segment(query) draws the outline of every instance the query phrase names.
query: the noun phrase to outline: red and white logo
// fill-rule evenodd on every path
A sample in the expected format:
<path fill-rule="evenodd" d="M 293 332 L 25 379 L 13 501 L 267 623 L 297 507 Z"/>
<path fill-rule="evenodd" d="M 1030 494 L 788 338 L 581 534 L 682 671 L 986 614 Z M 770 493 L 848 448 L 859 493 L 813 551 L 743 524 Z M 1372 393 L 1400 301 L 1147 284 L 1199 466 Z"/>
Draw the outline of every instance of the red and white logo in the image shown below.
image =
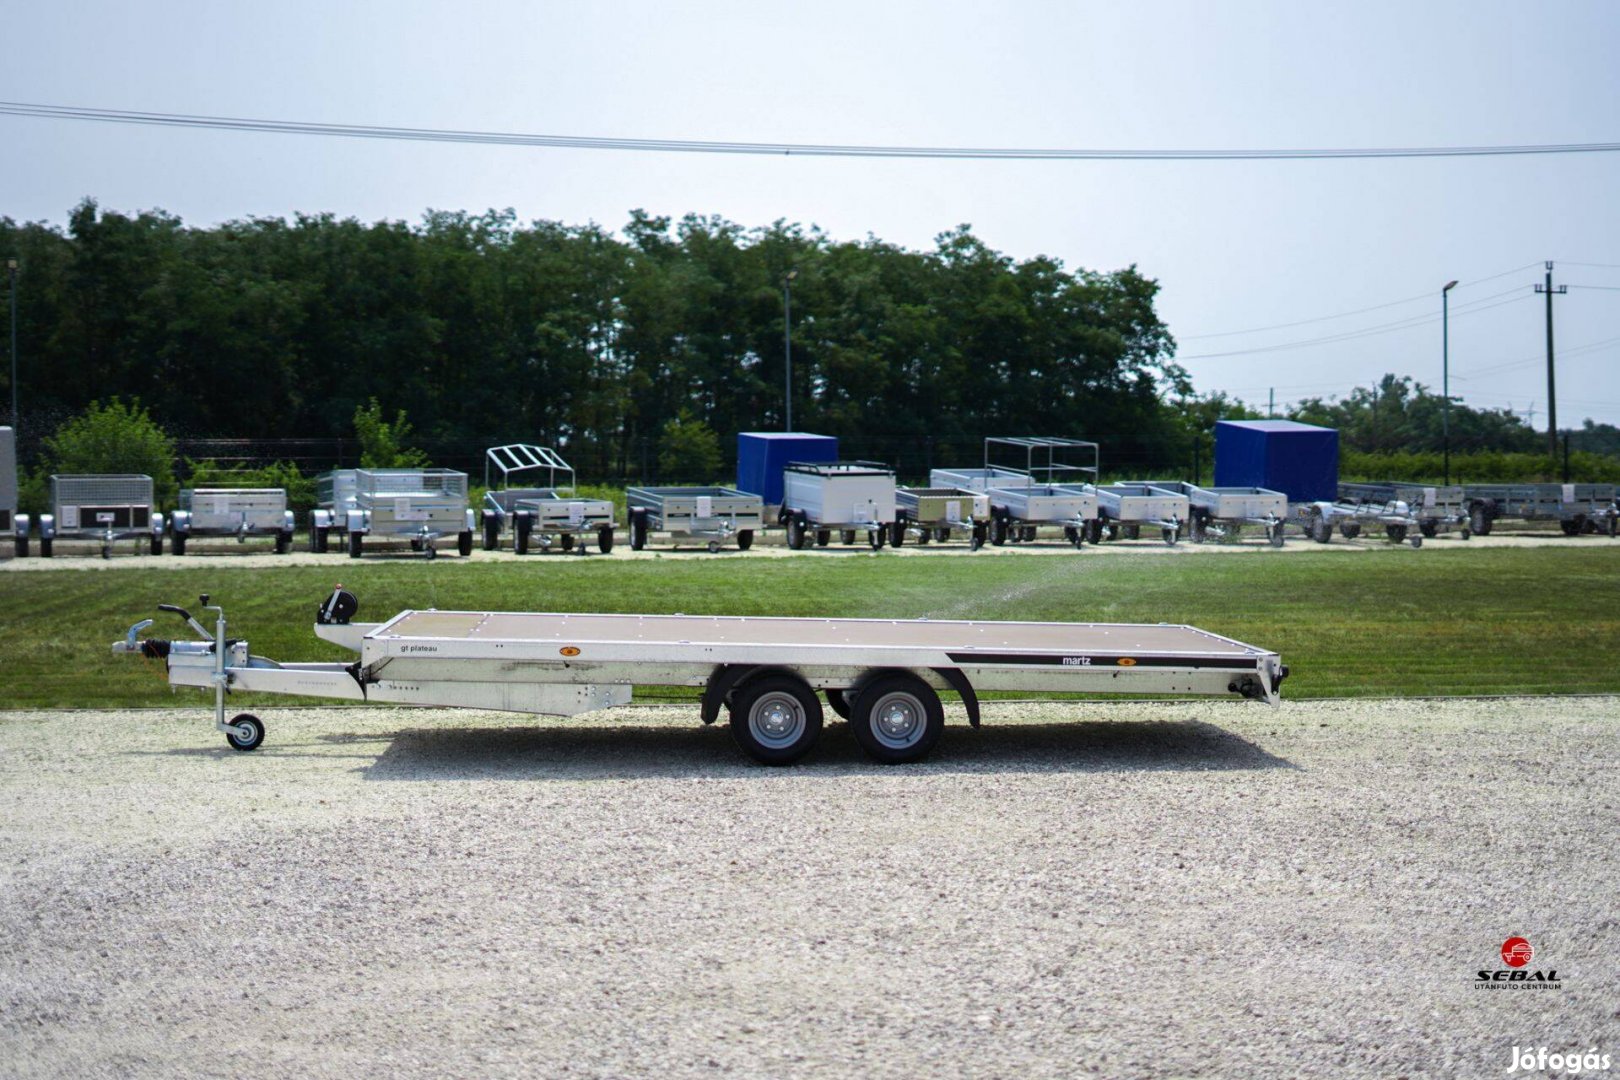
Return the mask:
<path fill-rule="evenodd" d="M 1534 951 L 1527 939 L 1515 936 L 1507 939 L 1501 946 L 1501 955 L 1504 963 L 1511 968 L 1521 968 L 1527 965 L 1533 957 Z"/>

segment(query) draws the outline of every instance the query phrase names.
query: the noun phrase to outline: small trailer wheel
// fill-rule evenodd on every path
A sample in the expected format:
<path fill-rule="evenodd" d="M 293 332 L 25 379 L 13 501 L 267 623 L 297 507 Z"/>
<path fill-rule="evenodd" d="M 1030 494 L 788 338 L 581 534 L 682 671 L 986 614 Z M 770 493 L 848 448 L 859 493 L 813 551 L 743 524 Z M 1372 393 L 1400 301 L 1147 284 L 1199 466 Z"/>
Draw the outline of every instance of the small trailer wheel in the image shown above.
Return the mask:
<path fill-rule="evenodd" d="M 951 529 L 948 527 L 941 527 L 936 529 L 934 538 L 939 542 L 943 543 L 949 541 L 951 537 Z"/>
<path fill-rule="evenodd" d="M 293 541 L 293 534 L 289 532 L 280 532 L 276 534 L 274 550 L 275 554 L 285 554 L 289 552 Z M 180 553 L 184 552 L 184 540 L 180 538 Z"/>
<path fill-rule="evenodd" d="M 40 540 L 39 551 L 40 557 L 45 558 L 52 557 L 54 538 L 43 538 Z M 26 539 L 24 542 L 24 549 L 26 549 Z"/>
<path fill-rule="evenodd" d="M 741 530 L 737 535 L 737 543 L 739 551 L 746 551 L 750 549 L 754 540 L 754 534 L 752 530 Z"/>
<path fill-rule="evenodd" d="M 646 517 L 640 513 L 636 513 L 630 519 L 630 546 L 633 551 L 639 551 L 645 549 L 648 532 L 648 527 Z"/>
<path fill-rule="evenodd" d="M 498 547 L 499 531 L 497 522 L 492 517 L 483 521 L 482 536 L 483 546 L 485 551 L 493 551 Z"/>
<path fill-rule="evenodd" d="M 830 543 L 831 531 L 823 529 L 816 532 L 815 542 L 818 547 L 826 547 Z"/>
<path fill-rule="evenodd" d="M 880 677 L 864 687 L 851 708 L 851 730 L 869 757 L 882 764 L 900 764 L 920 760 L 932 750 L 942 734 L 944 723 L 943 710 L 936 692 L 922 680 L 911 674 L 895 674 Z"/>
<path fill-rule="evenodd" d="M 995 517 L 991 524 L 990 542 L 996 546 L 1004 546 L 1008 540 L 1009 529 L 1007 520 L 1002 517 Z"/>
<path fill-rule="evenodd" d="M 1421 549 L 1423 542 L 1423 538 L 1421 533 L 1410 535 L 1408 542 L 1413 549 Z"/>
<path fill-rule="evenodd" d="M 1466 541 L 1472 539 L 1472 532 L 1468 527 L 1464 526 L 1460 531 L 1460 539 Z"/>
<path fill-rule="evenodd" d="M 986 539 L 986 527 L 982 524 L 975 524 L 972 529 L 970 543 L 970 550 L 975 552 L 979 550 L 984 546 Z"/>
<path fill-rule="evenodd" d="M 431 541 L 424 541 L 423 543 L 426 559 L 431 562 L 437 558 L 437 550 L 435 544 Z"/>
<path fill-rule="evenodd" d="M 882 526 L 868 530 L 868 542 L 873 551 L 879 550 L 884 546 L 886 538 L 887 529 Z"/>
<path fill-rule="evenodd" d="M 1421 520 L 1418 525 L 1419 531 L 1423 537 L 1431 539 L 1437 536 L 1438 528 L 1436 521 L 1431 520 Z"/>
<path fill-rule="evenodd" d="M 113 546 L 111 542 L 103 542 L 101 549 L 101 556 L 104 560 L 108 560 L 111 558 Z"/>
<path fill-rule="evenodd" d="M 462 557 L 470 557 L 473 552 L 473 533 L 469 530 L 458 533 L 457 546 L 458 554 Z"/>
<path fill-rule="evenodd" d="M 14 537 L 14 557 L 19 558 L 25 558 L 29 556 L 29 538 L 25 535 L 19 535 Z"/>
<path fill-rule="evenodd" d="M 262 743 L 265 733 L 264 725 L 256 716 L 244 713 L 234 717 L 226 734 L 227 741 L 232 748 L 239 751 L 252 751 Z"/>
<path fill-rule="evenodd" d="M 1313 540 L 1321 544 L 1327 544 L 1332 540 L 1333 528 L 1331 521 L 1324 517 L 1316 517 L 1310 523 L 1310 534 Z"/>
<path fill-rule="evenodd" d="M 1574 518 L 1559 521 L 1560 528 L 1563 534 L 1568 537 L 1574 537 L 1581 534 L 1585 521 L 1584 517 L 1578 516 Z"/>
<path fill-rule="evenodd" d="M 1340 533 L 1347 539 L 1355 539 L 1360 535 L 1361 529 L 1360 522 L 1348 521 L 1340 523 Z"/>
<path fill-rule="evenodd" d="M 720 552 L 721 548 L 719 541 L 715 540 L 710 540 L 707 544 L 707 549 L 710 554 L 717 554 Z"/>
<path fill-rule="evenodd" d="M 610 553 L 614 545 L 614 530 L 612 525 L 603 525 L 598 528 L 597 535 L 597 546 L 599 551 L 604 554 Z"/>
<path fill-rule="evenodd" d="M 1163 527 L 1162 532 L 1163 542 L 1168 546 L 1176 546 L 1178 538 L 1178 530 L 1173 527 Z"/>
<path fill-rule="evenodd" d="M 842 543 L 847 546 L 854 544 L 856 537 L 856 531 L 852 529 L 846 529 L 840 531 L 840 538 Z"/>
<path fill-rule="evenodd" d="M 162 539 L 161 534 L 153 533 L 150 538 L 149 545 L 149 554 L 159 557 L 162 553 Z"/>
<path fill-rule="evenodd" d="M 1190 522 L 1189 538 L 1193 544 L 1203 544 L 1206 540 L 1208 535 L 1207 531 L 1210 518 L 1207 511 L 1200 509 L 1195 509 L 1192 514 Z"/>
<path fill-rule="evenodd" d="M 930 543 L 932 538 L 932 531 L 925 527 L 920 530 L 917 540 L 918 545 L 926 545 Z"/>
<path fill-rule="evenodd" d="M 348 554 L 350 558 L 357 559 L 361 557 L 363 548 L 363 534 L 358 532 L 348 533 Z"/>
<path fill-rule="evenodd" d="M 1139 524 L 1131 524 L 1123 526 L 1123 534 L 1125 539 L 1134 541 L 1140 539 L 1140 535 L 1141 529 Z"/>
<path fill-rule="evenodd" d="M 804 524 L 796 517 L 789 517 L 786 523 L 787 544 L 790 550 L 802 550 L 806 545 L 806 532 Z M 741 536 L 738 541 L 741 547 Z"/>
<path fill-rule="evenodd" d="M 1285 540 L 1283 523 L 1277 522 L 1270 526 L 1267 531 L 1267 535 L 1268 541 L 1273 548 L 1283 548 Z"/>
<path fill-rule="evenodd" d="M 1403 542 L 1407 539 L 1408 527 L 1400 524 L 1390 524 L 1386 526 L 1386 534 L 1388 538 L 1392 543 L 1399 544 Z"/>
<path fill-rule="evenodd" d="M 902 522 L 894 522 L 889 527 L 889 534 L 888 541 L 891 547 L 900 548 L 904 542 L 906 531 L 906 525 Z"/>
<path fill-rule="evenodd" d="M 763 765 L 786 765 L 795 762 L 815 746 L 823 728 L 823 712 L 817 694 L 802 680 L 792 675 L 769 675 L 748 682 L 733 692 L 730 709 L 730 726 L 734 739 L 743 750 Z"/>
<path fill-rule="evenodd" d="M 560 544 L 561 550 L 565 552 L 573 551 L 575 544 L 575 538 L 572 534 L 562 535 Z"/>
<path fill-rule="evenodd" d="M 514 552 L 519 556 L 528 554 L 533 522 L 527 514 L 515 516 L 514 523 Z"/>
<path fill-rule="evenodd" d="M 329 529 L 322 527 L 312 529 L 311 538 L 314 552 L 323 554 L 329 551 L 330 542 Z"/>

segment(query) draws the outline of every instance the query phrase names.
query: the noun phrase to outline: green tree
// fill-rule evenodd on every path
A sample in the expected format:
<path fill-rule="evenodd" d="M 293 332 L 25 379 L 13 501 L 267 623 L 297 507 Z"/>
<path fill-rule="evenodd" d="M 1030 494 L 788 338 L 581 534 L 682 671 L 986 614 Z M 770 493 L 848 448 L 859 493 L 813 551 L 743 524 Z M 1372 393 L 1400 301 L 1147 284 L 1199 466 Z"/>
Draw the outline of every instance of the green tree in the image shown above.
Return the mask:
<path fill-rule="evenodd" d="M 428 462 L 427 455 L 419 449 L 406 446 L 413 430 L 403 409 L 397 411 L 393 421 L 388 421 L 377 398 L 371 397 L 369 404 L 356 408 L 353 419 L 356 435 L 361 447 L 361 467 L 366 468 L 416 468 L 425 466 Z"/>
<path fill-rule="evenodd" d="M 666 479 L 706 483 L 713 480 L 720 471 L 722 460 L 718 437 L 711 427 L 701 419 L 694 418 L 688 410 L 682 410 L 680 414 L 665 424 L 660 437 L 658 462 L 661 476 Z"/>
<path fill-rule="evenodd" d="M 92 401 L 83 414 L 67 421 L 44 440 L 45 472 L 61 474 L 143 474 L 152 477 L 155 497 L 161 506 L 172 506 L 179 490 L 174 475 L 175 449 L 173 441 L 158 425 L 138 399 L 127 403 L 115 397 L 107 402 Z"/>

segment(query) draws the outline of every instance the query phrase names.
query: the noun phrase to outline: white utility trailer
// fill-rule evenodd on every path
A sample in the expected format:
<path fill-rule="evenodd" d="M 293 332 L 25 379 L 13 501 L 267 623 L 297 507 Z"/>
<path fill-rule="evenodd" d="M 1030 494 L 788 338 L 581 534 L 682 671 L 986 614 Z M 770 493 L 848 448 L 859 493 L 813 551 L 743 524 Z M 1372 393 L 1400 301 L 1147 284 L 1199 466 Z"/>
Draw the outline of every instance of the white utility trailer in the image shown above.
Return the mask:
<path fill-rule="evenodd" d="M 279 488 L 195 488 L 181 490 L 178 508 L 170 515 L 169 528 L 171 554 L 185 555 L 188 539 L 201 536 L 234 537 L 240 544 L 253 536 L 273 536 L 276 554 L 284 554 L 290 549 L 295 529 L 294 515 L 287 507 L 286 490 Z"/>
<path fill-rule="evenodd" d="M 135 624 L 113 650 L 166 660 L 170 685 L 213 689 L 216 727 L 236 750 L 253 750 L 265 736 L 262 722 L 248 713 L 226 720 L 225 693 L 239 691 L 567 716 L 630 703 L 633 685 L 703 687 L 700 718 L 710 724 L 726 709 L 734 737 L 745 752 L 764 764 L 789 764 L 813 749 L 823 725 L 819 690 L 872 758 L 887 763 L 916 761 L 933 749 L 944 724 L 940 690 L 959 694 L 970 724 L 979 726 L 978 691 L 1231 696 L 1276 703 L 1287 670 L 1276 653 L 1188 626 L 1112 624 L 520 613 L 406 610 L 381 623 L 354 623 L 358 601 L 340 588 L 319 605 L 315 634 L 358 654 L 355 662 L 283 663 L 252 655 L 247 640 L 231 639 L 223 609 L 202 596 L 202 609 L 216 613 L 211 630 L 178 607 L 162 605 L 190 625 L 196 640 L 141 640 L 151 618 Z"/>
<path fill-rule="evenodd" d="M 612 551 L 615 523 L 615 506 L 610 500 L 578 497 L 574 469 L 553 449 L 531 444 L 510 444 L 486 449 L 486 491 L 482 513 L 483 547 L 494 551 L 504 531 L 512 534 L 514 552 L 526 555 L 532 545 L 547 553 L 554 549 L 586 554 L 586 543 L 593 536 L 603 554 Z M 499 476 L 499 487 L 492 486 L 492 471 Z M 545 485 L 533 485 L 544 475 Z"/>
<path fill-rule="evenodd" d="M 1105 534 L 1109 540 L 1120 538 L 1138 539 L 1142 525 L 1159 528 L 1165 545 L 1174 545 L 1190 516 L 1190 501 L 1187 495 L 1151 483 L 1141 482 L 1127 482 L 1098 487 L 1098 517 L 1093 526 L 1093 542 Z"/>
<path fill-rule="evenodd" d="M 938 487 L 918 488 L 896 487 L 897 517 L 890 540 L 892 546 L 900 547 L 908 533 L 914 536 L 919 544 L 927 545 L 931 540 L 948 541 L 954 532 L 961 531 L 968 533 L 971 550 L 978 551 L 987 540 L 990 515 L 990 501 L 988 495 L 958 487 Z"/>
<path fill-rule="evenodd" d="M 932 470 L 931 483 L 952 483 L 989 496 L 991 518 L 989 538 L 994 545 L 1035 540 L 1039 526 L 1062 527 L 1065 538 L 1079 548 L 1098 513 L 1096 485 L 1100 468 L 1098 444 L 1069 438 L 1041 436 L 1003 436 L 984 439 L 984 463 L 981 468 Z"/>
<path fill-rule="evenodd" d="M 629 487 L 626 492 L 630 545 L 633 550 L 643 550 L 650 534 L 660 532 L 706 540 L 710 553 L 719 553 L 723 542 L 735 537 L 738 549 L 744 551 L 751 548 L 756 532 L 763 529 L 764 506 L 762 497 L 732 488 L 731 487 Z"/>
<path fill-rule="evenodd" d="M 317 508 L 311 513 L 311 544 L 314 551 L 327 551 L 333 532 L 342 535 L 349 557 L 361 558 L 366 538 L 407 539 L 412 550 L 425 553 L 429 560 L 437 557 L 436 540 L 449 535 L 456 536 L 458 553 L 464 557 L 472 555 L 473 513 L 467 504 L 468 478 L 464 472 L 438 468 L 363 469 L 335 470 L 317 477 Z"/>
<path fill-rule="evenodd" d="M 156 510 L 152 477 L 138 474 L 103 474 L 99 475 L 53 475 L 50 479 L 52 513 L 40 515 L 40 555 L 47 557 L 53 555 L 53 542 L 58 537 L 99 541 L 102 558 L 111 558 L 114 543 L 119 539 L 133 538 L 146 545 L 151 554 L 161 554 L 165 522 L 163 515 Z"/>
<path fill-rule="evenodd" d="M 14 556 L 25 557 L 29 554 L 29 541 L 30 523 L 28 516 L 18 513 L 19 498 L 14 430 L 10 427 L 0 426 L 0 533 L 13 535 L 14 543 Z"/>
<path fill-rule="evenodd" d="M 1028 486 L 993 487 L 988 490 L 992 516 L 990 536 L 992 543 L 999 546 L 1009 542 L 1027 542 L 1035 540 L 1037 528 L 1043 525 L 1062 527 L 1065 538 L 1078 549 L 1083 545 L 1086 530 L 1095 524 L 1099 513 L 1099 495 L 1092 485 L 1066 485 L 1032 481 Z"/>
<path fill-rule="evenodd" d="M 872 549 L 880 549 L 890 538 L 897 515 L 895 474 L 891 468 L 877 463 L 855 461 L 830 463 L 789 463 L 784 470 L 784 500 L 779 519 L 786 528 L 788 546 L 796 550 L 808 547 L 812 535 L 817 546 L 826 546 L 833 528 L 839 530 L 846 545 L 854 542 L 859 532 L 865 532 Z"/>
<path fill-rule="evenodd" d="M 1404 504 L 1414 519 L 1420 535 L 1425 538 L 1433 538 L 1442 532 L 1458 531 L 1464 541 L 1471 537 L 1472 529 L 1461 485 L 1439 486 L 1397 482 L 1341 482 L 1338 486 L 1338 502 L 1388 507 L 1398 503 Z"/>
<path fill-rule="evenodd" d="M 1162 482 L 1153 480 L 1152 486 L 1186 496 L 1189 503 L 1188 534 L 1193 543 L 1203 543 L 1211 539 L 1222 542 L 1238 538 L 1246 525 L 1260 526 L 1271 546 L 1280 548 L 1284 543 L 1284 531 L 1289 512 L 1289 503 L 1286 494 L 1261 487 L 1243 486 L 1206 487 L 1181 481 Z"/>

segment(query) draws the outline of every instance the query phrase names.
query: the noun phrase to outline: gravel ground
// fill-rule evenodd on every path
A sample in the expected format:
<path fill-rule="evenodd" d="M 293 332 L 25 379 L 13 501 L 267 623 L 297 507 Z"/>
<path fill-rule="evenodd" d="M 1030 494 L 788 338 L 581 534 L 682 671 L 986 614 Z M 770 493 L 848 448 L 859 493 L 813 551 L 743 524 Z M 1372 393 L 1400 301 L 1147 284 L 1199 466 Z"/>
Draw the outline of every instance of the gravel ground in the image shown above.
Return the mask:
<path fill-rule="evenodd" d="M 0 573 L 51 570 L 93 570 L 127 568 L 183 568 L 200 559 L 253 568 L 292 565 L 345 565 L 348 558 L 338 550 L 318 555 L 307 550 L 305 538 L 300 536 L 292 552 L 276 556 L 265 541 L 242 543 L 215 539 L 191 541 L 186 557 L 147 555 L 145 542 L 119 541 L 112 559 L 102 560 L 99 545 L 77 540 L 56 540 L 53 559 L 31 558 L 10 559 L 11 547 L 0 538 Z M 910 542 L 899 549 L 885 547 L 877 556 L 887 558 L 948 554 L 978 558 L 1040 555 L 1058 557 L 1096 557 L 1149 552 L 1175 557 L 1261 552 L 1278 555 L 1310 551 L 1361 552 L 1395 549 L 1411 552 L 1409 545 L 1393 545 L 1381 534 L 1365 533 L 1352 541 L 1337 535 L 1326 546 L 1292 533 L 1282 549 L 1272 549 L 1256 532 L 1231 542 L 1196 544 L 1184 541 L 1170 547 L 1157 538 L 1110 541 L 1077 551 L 1049 529 L 1037 543 L 986 547 L 974 553 L 964 541 L 920 546 Z M 865 542 L 845 547 L 836 538 L 827 548 L 799 553 L 786 547 L 782 530 L 767 530 L 746 554 L 729 545 L 713 555 L 702 545 L 686 541 L 681 547 L 660 539 L 641 552 L 631 551 L 621 534 L 608 559 L 827 558 L 872 556 Z M 1456 533 L 1425 540 L 1423 549 L 1613 545 L 1620 542 L 1599 534 L 1570 538 L 1555 531 L 1493 532 L 1464 542 Z M 582 558 L 576 553 L 531 554 L 519 557 L 509 549 L 485 552 L 479 548 L 467 562 L 506 561 L 540 562 Z M 403 542 L 367 544 L 366 561 L 422 559 Z M 440 557 L 450 563 L 460 562 L 452 540 L 440 544 Z M 587 559 L 602 558 L 592 542 Z"/>
<path fill-rule="evenodd" d="M 253 755 L 230 752 L 202 710 L 0 713 L 0 1070 L 11 1076 L 1116 1076 L 1485 1075 L 1506 1073 L 1512 1045 L 1620 1053 L 1618 698 L 1559 699 L 1176 704 L 993 703 L 977 733 L 954 716 L 935 761 L 901 769 L 868 765 L 841 724 L 803 766 L 777 771 L 745 763 L 722 728 L 701 728 L 686 707 L 638 707 L 575 722 L 389 709 L 266 711 L 267 744 Z M 1471 984 L 1509 935 L 1525 935 L 1562 990 L 1487 993 Z"/>

